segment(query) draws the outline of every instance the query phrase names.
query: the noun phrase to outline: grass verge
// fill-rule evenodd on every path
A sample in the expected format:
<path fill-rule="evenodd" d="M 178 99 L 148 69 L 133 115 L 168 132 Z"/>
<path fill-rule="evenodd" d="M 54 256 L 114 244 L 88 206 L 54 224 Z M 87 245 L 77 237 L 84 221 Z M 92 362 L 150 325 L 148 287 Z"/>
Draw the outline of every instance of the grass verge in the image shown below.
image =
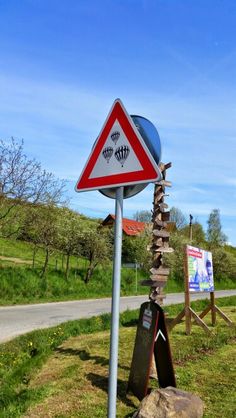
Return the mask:
<path fill-rule="evenodd" d="M 78 417 L 85 418 L 106 416 L 107 382 L 108 371 L 110 315 L 106 314 L 101 316 L 77 321 L 72 321 L 50 329 L 32 332 L 0 346 L 0 418 L 23 416 L 32 417 Z M 188 338 L 184 334 L 184 325 L 178 325 L 171 334 L 171 343 L 177 376 L 178 386 L 199 394 L 206 403 L 207 407 L 205 416 L 211 418 L 233 418 L 229 407 L 226 415 L 219 414 L 217 410 L 219 402 L 223 402 L 214 377 L 220 375 L 220 370 L 224 370 L 224 379 L 217 381 L 217 385 L 222 385 L 227 388 L 222 393 L 228 392 L 228 402 L 232 397 L 232 371 L 235 366 L 231 349 L 234 330 L 220 321 L 215 336 L 207 337 L 198 326 L 194 326 L 192 334 Z M 134 397 L 127 398 L 125 393 L 135 334 L 135 327 L 138 315 L 138 311 L 128 311 L 120 315 L 121 330 L 120 335 L 118 397 L 118 417 L 132 416 L 133 411 L 137 406 L 137 401 Z M 230 317 L 236 317 L 236 297 L 217 299 L 218 306 L 224 306 L 224 311 L 228 312 Z M 174 305 L 165 308 L 171 318 L 181 309 L 181 305 Z M 193 302 L 192 306 L 197 311 L 201 311 L 207 305 L 206 301 Z M 200 383 L 199 375 L 203 377 L 204 389 Z M 224 355 L 226 347 L 229 357 Z M 222 365 L 220 358 L 224 358 Z"/>
<path fill-rule="evenodd" d="M 94 271 L 94 275 L 89 283 L 85 284 L 83 278 L 85 275 L 85 267 L 78 269 L 71 269 L 69 278 L 66 280 L 63 272 L 59 270 L 49 269 L 45 278 L 40 277 L 40 270 L 36 268 L 34 269 L 28 266 L 15 266 L 1 267 L 0 263 L 0 305 L 35 303 L 57 301 L 76 300 L 92 298 L 107 297 L 111 297 L 112 275 L 112 269 L 109 264 L 106 269 L 99 267 Z M 137 294 L 147 294 L 147 288 L 138 284 L 139 282 L 146 277 L 145 273 L 140 270 L 136 279 L 135 269 L 123 268 L 121 276 L 121 296 L 125 296 Z M 171 293 L 183 291 L 183 283 L 176 282 L 175 280 L 170 278 L 167 283 L 166 292 Z M 217 284 L 217 290 L 224 289 L 235 288 L 235 284 L 226 282 L 224 287 L 222 282 L 220 287 Z"/>
<path fill-rule="evenodd" d="M 40 274 L 42 270 L 45 255 L 42 248 L 38 248 L 35 261 L 35 267 L 32 269 L 32 261 L 34 246 L 29 243 L 17 240 L 12 240 L 0 238 L 0 305 L 32 303 L 73 300 L 92 298 L 107 297 L 111 295 L 112 272 L 112 263 L 108 262 L 106 266 L 98 265 L 94 271 L 91 281 L 86 285 L 84 281 L 88 264 L 88 259 L 72 256 L 70 260 L 70 269 L 68 278 L 65 277 L 65 267 L 66 261 L 62 254 L 55 250 L 49 257 L 49 264 L 46 276 L 43 279 Z M 122 268 L 121 281 L 121 295 L 125 296 L 137 294 L 146 294 L 147 290 L 144 286 L 140 286 L 139 282 L 149 276 L 144 271 L 138 270 L 136 275 L 135 268 Z M 180 281 L 170 276 L 165 289 L 167 293 L 180 292 L 184 290 L 184 280 Z M 221 281 L 215 281 L 215 286 L 216 290 L 235 288 L 235 282 L 226 279 Z"/>

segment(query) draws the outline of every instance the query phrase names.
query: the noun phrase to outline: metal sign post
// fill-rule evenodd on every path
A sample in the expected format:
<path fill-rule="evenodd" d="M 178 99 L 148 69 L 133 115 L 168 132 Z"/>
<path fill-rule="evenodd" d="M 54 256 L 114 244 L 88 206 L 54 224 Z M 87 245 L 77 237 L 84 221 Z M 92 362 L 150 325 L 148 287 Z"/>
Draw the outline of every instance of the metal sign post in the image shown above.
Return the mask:
<path fill-rule="evenodd" d="M 110 341 L 110 350 L 109 373 L 109 380 L 108 403 L 108 418 L 116 418 L 116 407 L 117 385 L 118 354 L 119 330 L 119 313 L 120 291 L 121 265 L 122 236 L 123 201 L 123 197 L 124 187 L 120 187 L 116 189 L 116 197 L 115 220 L 115 238 L 114 247 L 113 270 L 112 297 L 112 317 Z"/>

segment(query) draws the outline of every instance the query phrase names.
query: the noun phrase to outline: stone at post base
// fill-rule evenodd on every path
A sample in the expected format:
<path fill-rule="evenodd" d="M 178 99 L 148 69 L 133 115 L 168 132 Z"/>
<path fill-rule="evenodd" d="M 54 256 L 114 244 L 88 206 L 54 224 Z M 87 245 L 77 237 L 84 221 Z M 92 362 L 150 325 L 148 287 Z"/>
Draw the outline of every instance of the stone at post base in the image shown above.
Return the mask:
<path fill-rule="evenodd" d="M 143 399 L 138 409 L 133 416 L 133 418 L 202 418 L 204 405 L 202 400 L 197 396 L 185 391 L 183 391 L 173 387 L 166 387 L 168 388 L 154 390 L 148 395 Z"/>

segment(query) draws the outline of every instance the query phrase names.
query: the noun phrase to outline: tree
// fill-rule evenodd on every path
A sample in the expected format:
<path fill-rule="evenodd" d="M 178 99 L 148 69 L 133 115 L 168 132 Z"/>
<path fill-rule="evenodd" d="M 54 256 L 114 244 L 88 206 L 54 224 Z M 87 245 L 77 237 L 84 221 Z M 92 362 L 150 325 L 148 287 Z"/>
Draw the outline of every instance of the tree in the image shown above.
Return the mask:
<path fill-rule="evenodd" d="M 236 278 L 236 257 L 235 257 L 228 251 L 223 247 L 219 247 L 217 248 L 213 248 L 212 251 L 213 260 L 214 278 L 217 281 L 230 279 L 231 280 L 235 280 Z"/>
<path fill-rule="evenodd" d="M 151 223 L 152 221 L 152 212 L 147 210 L 140 210 L 142 211 L 138 211 L 133 215 L 133 219 L 135 219 L 135 220 L 140 222 Z"/>
<path fill-rule="evenodd" d="M 141 264 L 143 269 L 148 272 L 151 266 L 152 254 L 149 249 L 151 245 L 152 239 L 152 233 L 147 227 L 142 233 L 137 236 L 132 237 L 128 236 L 124 237 L 122 245 L 122 250 L 123 260 L 127 262 L 137 263 Z"/>
<path fill-rule="evenodd" d="M 187 223 L 186 217 L 181 210 L 175 207 L 172 207 L 170 210 L 170 222 L 174 222 L 176 226 L 177 229 L 179 229 L 185 226 Z"/>
<path fill-rule="evenodd" d="M 220 213 L 219 209 L 213 209 L 209 216 L 207 223 L 208 225 L 207 234 L 207 238 L 210 248 L 214 248 L 218 246 L 220 246 L 226 243 L 227 239 L 226 235 L 222 232 L 222 228 L 220 218 Z"/>
<path fill-rule="evenodd" d="M 49 261 L 49 256 L 53 252 L 57 242 L 57 226 L 58 208 L 52 205 L 32 205 L 29 218 L 30 223 L 25 231 L 30 239 L 35 245 L 34 249 L 33 262 L 34 266 L 34 259 L 37 246 L 43 246 L 45 253 L 45 257 L 44 262 L 41 273 L 42 278 L 45 276 L 47 269 Z"/>
<path fill-rule="evenodd" d="M 205 233 L 202 226 L 199 222 L 195 221 L 194 221 L 192 225 L 192 245 L 199 246 L 203 245 L 204 246 L 206 238 L 205 237 Z M 181 227 L 181 232 L 185 237 L 189 238 L 189 225 L 187 225 L 182 228 Z"/>
<path fill-rule="evenodd" d="M 23 141 L 18 142 L 12 137 L 9 143 L 0 139 L 0 221 L 2 229 L 6 229 L 5 225 L 7 224 L 9 215 L 14 211 L 14 216 L 17 216 L 17 208 L 26 203 L 39 204 L 48 204 L 53 205 L 61 203 L 65 186 L 65 182 L 55 178 L 53 174 L 42 169 L 40 163 L 33 159 L 28 158 L 24 153 L 23 148 Z M 20 223 L 17 228 L 20 229 Z"/>
<path fill-rule="evenodd" d="M 35 259 L 38 248 L 39 243 L 40 245 L 40 241 L 41 231 L 39 230 L 41 227 L 41 215 L 40 211 L 41 209 L 40 205 L 33 205 L 29 204 L 25 207 L 26 206 L 20 206 L 21 209 L 22 207 L 25 213 L 24 220 L 22 223 L 22 226 L 18 234 L 18 239 L 25 241 L 31 242 L 33 244 L 32 267 L 33 268 L 35 268 Z"/>
<path fill-rule="evenodd" d="M 68 280 L 69 271 L 69 267 L 70 259 L 71 255 L 77 255 L 81 254 L 82 248 L 83 243 L 85 235 L 90 233 L 90 231 L 94 224 L 94 221 L 85 220 L 82 216 L 75 212 L 67 208 L 62 208 L 60 212 L 58 219 L 58 247 L 66 256 L 66 265 L 65 276 Z"/>
<path fill-rule="evenodd" d="M 95 226 L 89 230 L 89 232 L 84 235 L 83 242 L 83 255 L 88 258 L 89 263 L 84 280 L 86 284 L 90 281 L 93 273 L 98 264 L 103 264 L 108 261 L 111 257 L 112 251 L 112 247 L 110 241 L 110 233 L 109 229 L 105 228 L 99 229 Z"/>
<path fill-rule="evenodd" d="M 169 244 L 170 242 L 170 247 L 174 248 L 174 252 L 169 254 L 168 253 L 164 255 L 165 264 L 171 269 L 171 277 L 175 279 L 176 281 L 180 283 L 184 283 L 184 251 L 185 247 L 189 242 L 188 237 L 185 236 L 177 230 L 171 234 Z"/>

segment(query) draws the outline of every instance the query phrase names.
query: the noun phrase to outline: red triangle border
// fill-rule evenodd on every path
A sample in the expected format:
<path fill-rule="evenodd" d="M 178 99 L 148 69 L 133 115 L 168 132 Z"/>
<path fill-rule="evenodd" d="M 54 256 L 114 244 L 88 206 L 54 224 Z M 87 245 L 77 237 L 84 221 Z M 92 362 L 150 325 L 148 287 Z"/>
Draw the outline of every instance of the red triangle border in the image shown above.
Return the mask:
<path fill-rule="evenodd" d="M 134 129 L 132 120 L 125 110 L 121 102 L 118 98 L 114 103 L 110 113 L 105 123 L 92 151 L 78 182 L 76 186 L 76 191 L 99 189 L 124 185 L 140 183 L 146 183 L 160 180 L 160 172 L 154 160 L 149 152 L 144 147 L 139 138 L 139 133 L 135 132 L 136 128 Z M 93 169 L 105 143 L 114 123 L 117 119 L 119 122 L 143 169 L 142 171 L 136 171 L 128 173 L 123 173 L 89 179 L 89 177 Z"/>

